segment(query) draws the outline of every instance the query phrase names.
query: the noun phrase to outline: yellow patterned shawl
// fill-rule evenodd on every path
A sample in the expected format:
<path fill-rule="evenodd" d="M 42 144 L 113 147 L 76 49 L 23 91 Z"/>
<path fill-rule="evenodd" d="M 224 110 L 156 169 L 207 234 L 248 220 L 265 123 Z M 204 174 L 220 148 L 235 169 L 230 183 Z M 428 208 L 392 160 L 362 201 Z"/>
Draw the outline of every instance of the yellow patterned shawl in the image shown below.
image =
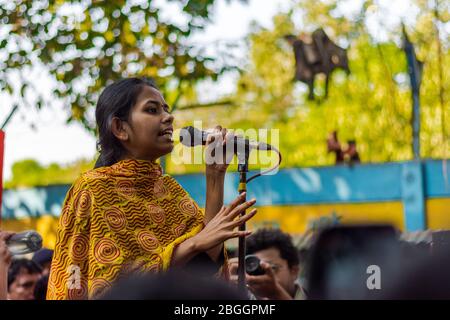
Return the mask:
<path fill-rule="evenodd" d="M 198 233 L 203 227 L 203 213 L 187 193 L 172 177 L 163 174 L 159 164 L 141 160 L 123 160 L 109 167 L 98 168 L 81 175 L 69 190 L 65 200 L 59 222 L 56 245 L 52 263 L 47 295 L 47 299 L 80 299 L 93 298 L 109 287 L 113 281 L 123 274 L 137 270 L 158 272 L 165 270 L 169 267 L 173 250 L 175 246 Z"/>

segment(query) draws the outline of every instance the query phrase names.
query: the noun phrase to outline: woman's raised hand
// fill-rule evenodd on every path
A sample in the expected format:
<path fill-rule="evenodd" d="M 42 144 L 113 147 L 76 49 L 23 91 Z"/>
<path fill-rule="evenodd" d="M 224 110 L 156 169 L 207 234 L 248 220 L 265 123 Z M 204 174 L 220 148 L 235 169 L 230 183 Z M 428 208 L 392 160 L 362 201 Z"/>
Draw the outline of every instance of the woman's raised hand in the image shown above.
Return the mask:
<path fill-rule="evenodd" d="M 247 209 L 255 204 L 256 200 L 254 199 L 244 202 L 243 201 L 245 197 L 245 192 L 237 197 L 227 206 L 223 206 L 219 212 L 215 216 L 215 217 L 208 222 L 202 231 L 197 234 L 193 239 L 195 238 L 196 248 L 199 251 L 206 251 L 220 244 L 229 239 L 244 236 L 248 236 L 252 231 L 239 231 L 235 229 L 250 219 L 256 214 L 257 210 L 253 209 L 248 213 L 240 217 L 238 216 Z"/>
<path fill-rule="evenodd" d="M 206 171 L 207 175 L 225 174 L 226 171 L 234 156 L 233 147 L 226 147 L 227 142 L 233 142 L 234 134 L 225 128 L 223 128 L 218 124 L 213 131 L 208 134 L 206 144 Z M 219 153 L 215 154 L 217 150 Z"/>

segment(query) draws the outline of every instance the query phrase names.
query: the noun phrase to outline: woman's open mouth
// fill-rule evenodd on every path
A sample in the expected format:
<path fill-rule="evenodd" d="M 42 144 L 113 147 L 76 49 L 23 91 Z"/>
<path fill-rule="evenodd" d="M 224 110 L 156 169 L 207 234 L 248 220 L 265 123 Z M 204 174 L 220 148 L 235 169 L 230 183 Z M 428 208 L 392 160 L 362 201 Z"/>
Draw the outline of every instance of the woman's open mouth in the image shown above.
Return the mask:
<path fill-rule="evenodd" d="M 158 136 L 161 136 L 171 140 L 172 142 L 173 140 L 173 128 L 168 128 L 164 130 L 159 133 Z"/>

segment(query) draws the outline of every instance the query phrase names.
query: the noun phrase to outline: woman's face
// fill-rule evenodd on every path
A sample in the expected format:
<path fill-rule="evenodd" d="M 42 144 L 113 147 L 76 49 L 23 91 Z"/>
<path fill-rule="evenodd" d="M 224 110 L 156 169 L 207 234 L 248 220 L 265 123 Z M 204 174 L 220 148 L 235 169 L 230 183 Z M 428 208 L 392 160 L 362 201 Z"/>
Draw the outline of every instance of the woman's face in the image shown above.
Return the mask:
<path fill-rule="evenodd" d="M 143 86 L 135 104 L 132 108 L 128 122 L 125 128 L 128 134 L 128 139 L 123 142 L 126 149 L 132 158 L 148 160 L 154 161 L 160 157 L 171 152 L 174 146 L 172 137 L 173 129 L 172 125 L 174 118 L 169 112 L 169 108 L 160 92 L 149 86 Z"/>

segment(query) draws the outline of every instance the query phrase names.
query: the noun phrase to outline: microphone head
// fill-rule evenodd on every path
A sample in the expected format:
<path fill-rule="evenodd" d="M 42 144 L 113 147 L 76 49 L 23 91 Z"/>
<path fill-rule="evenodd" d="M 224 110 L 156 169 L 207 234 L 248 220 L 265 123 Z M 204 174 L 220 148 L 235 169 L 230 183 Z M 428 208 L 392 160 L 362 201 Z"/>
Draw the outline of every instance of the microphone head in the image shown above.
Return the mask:
<path fill-rule="evenodd" d="M 183 127 L 180 131 L 180 142 L 184 145 L 190 147 L 204 143 L 203 138 L 203 132 L 191 126 Z"/>
<path fill-rule="evenodd" d="M 11 254 L 14 255 L 20 255 L 29 253 L 37 251 L 42 248 L 42 238 L 40 234 L 33 230 L 28 230 L 14 235 L 8 239 L 6 243 Z"/>

